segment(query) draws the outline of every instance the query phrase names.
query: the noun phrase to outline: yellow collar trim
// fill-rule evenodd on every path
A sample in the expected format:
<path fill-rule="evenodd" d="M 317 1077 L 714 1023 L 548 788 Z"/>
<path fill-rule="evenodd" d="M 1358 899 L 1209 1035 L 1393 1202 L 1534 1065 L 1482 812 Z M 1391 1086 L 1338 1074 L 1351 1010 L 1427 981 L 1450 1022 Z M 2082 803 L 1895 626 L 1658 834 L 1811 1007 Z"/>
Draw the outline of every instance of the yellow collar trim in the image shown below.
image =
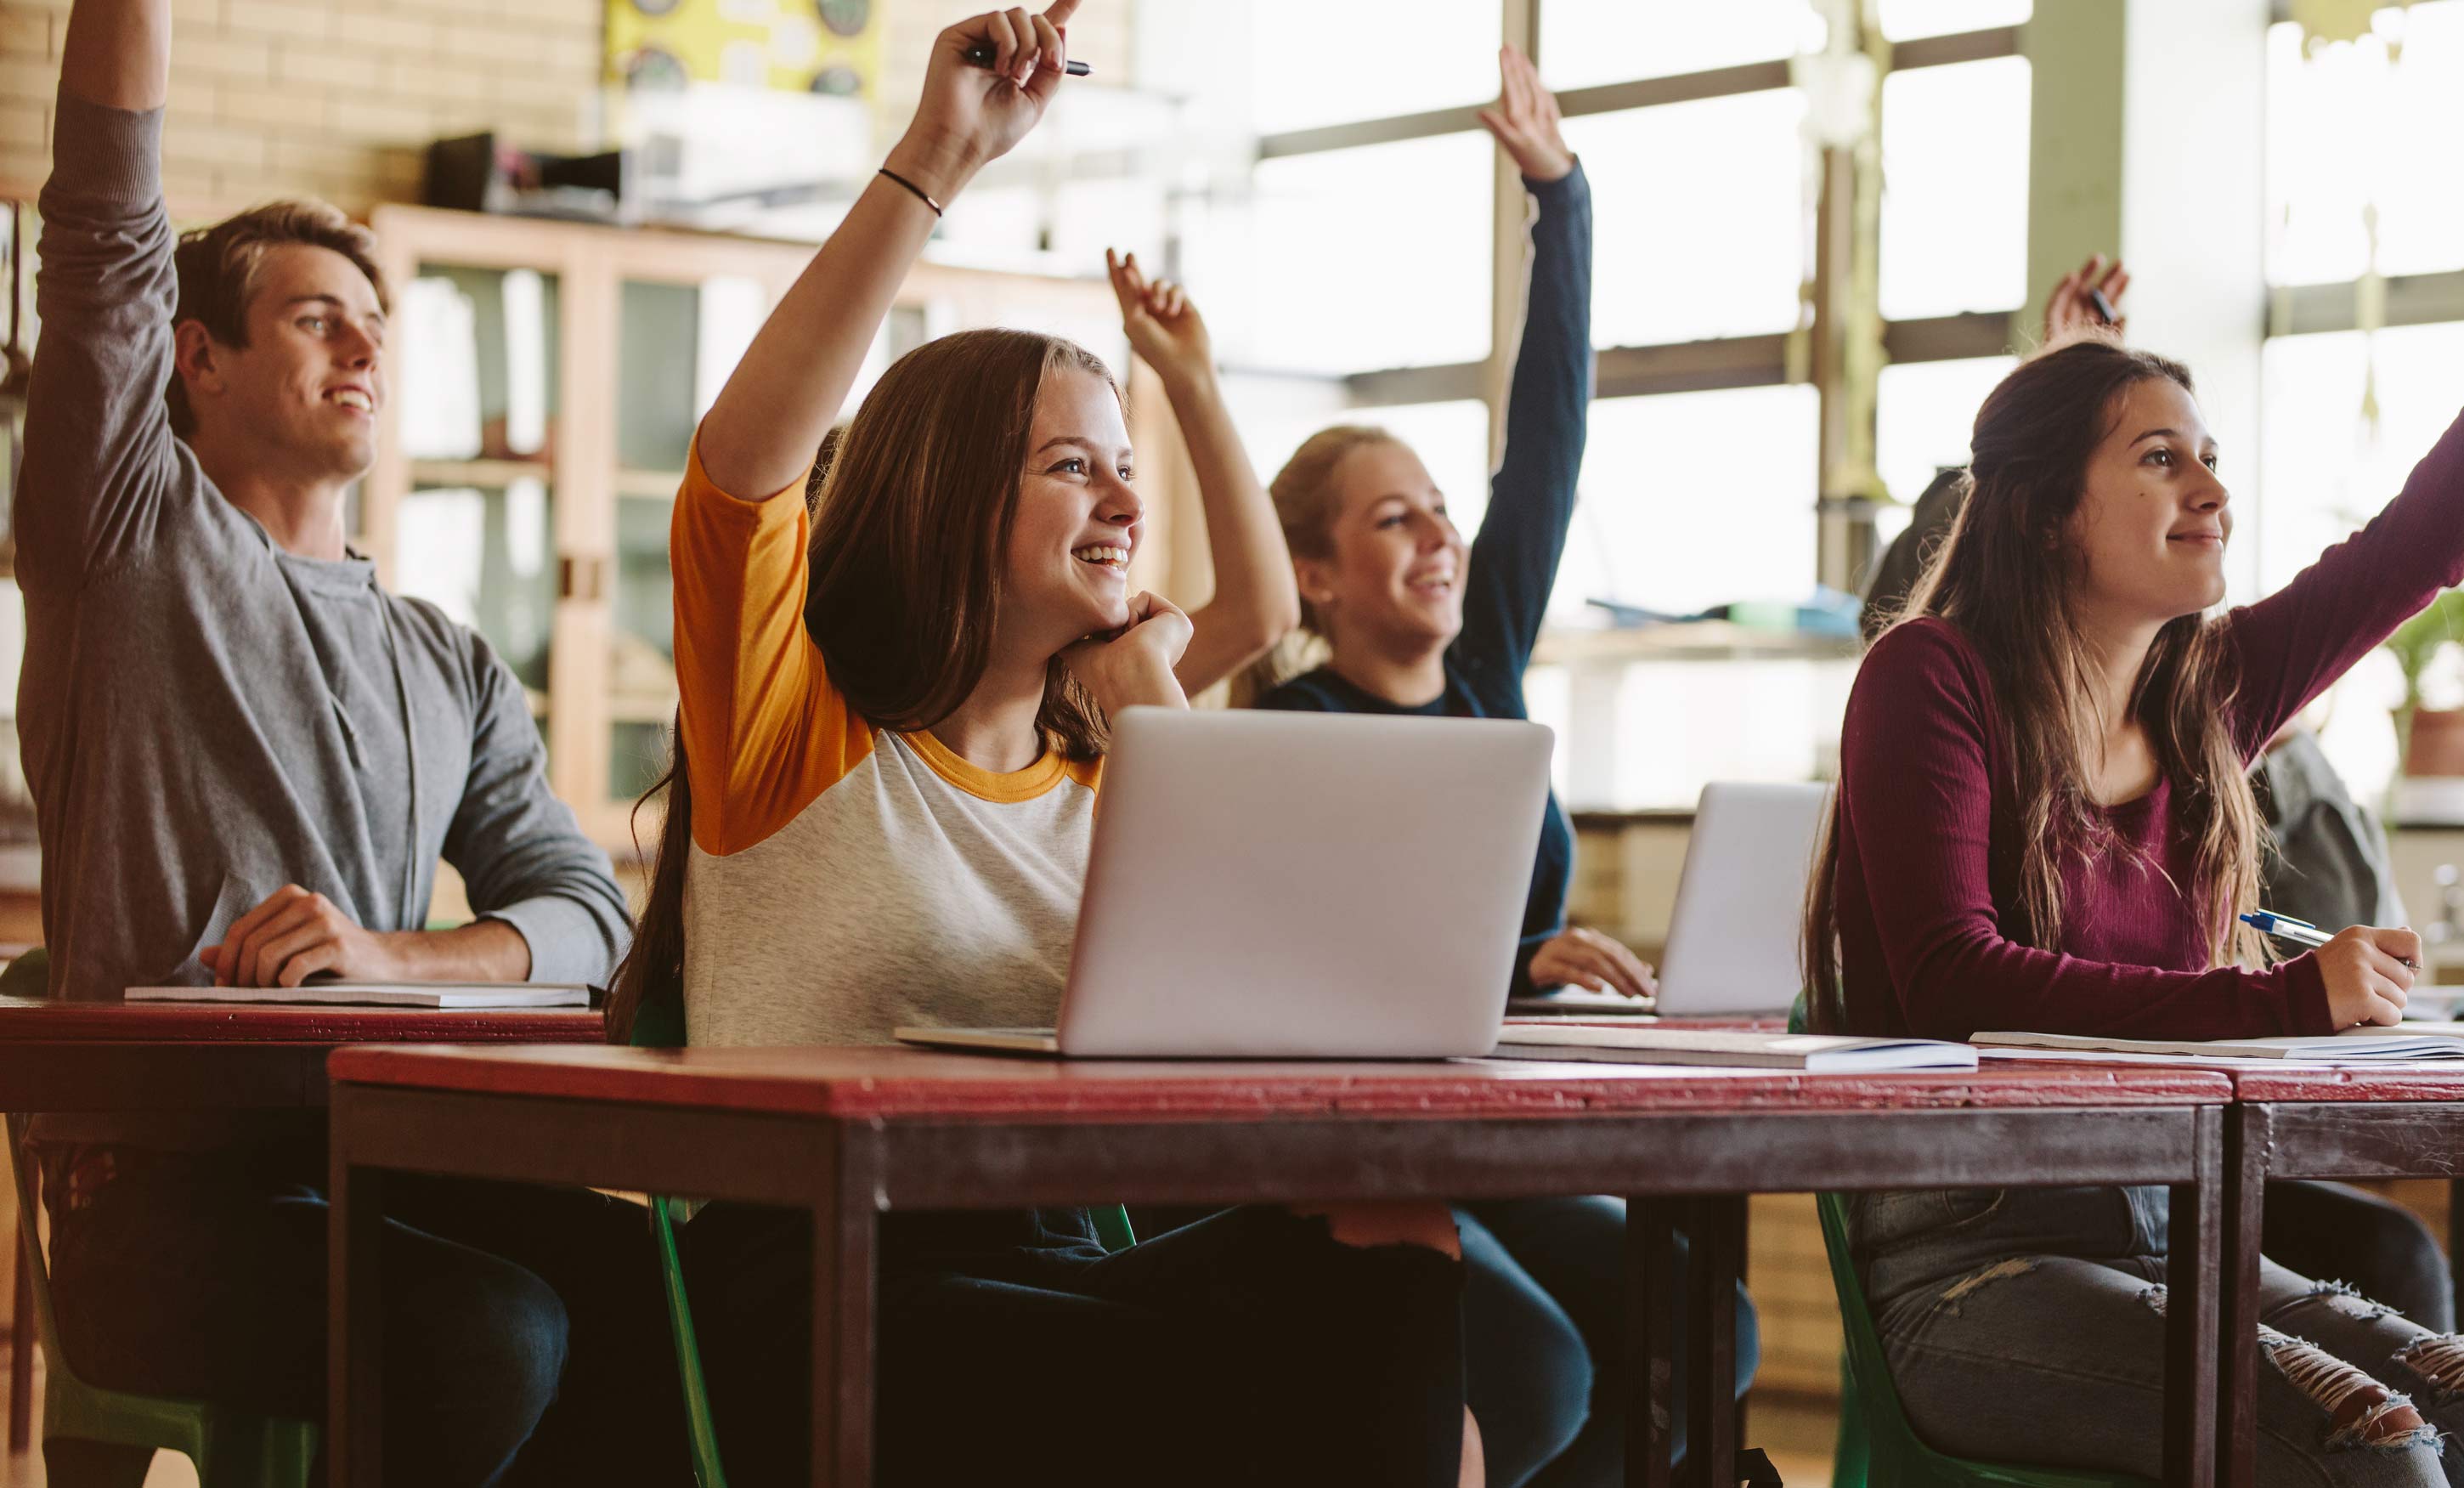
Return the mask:
<path fill-rule="evenodd" d="M 1068 774 L 1062 755 L 1048 747 L 1034 763 L 1015 772 L 994 772 L 969 762 L 948 748 L 928 729 L 899 735 L 938 776 L 958 788 L 992 803 L 1011 803 L 1038 798 L 1057 786 Z"/>

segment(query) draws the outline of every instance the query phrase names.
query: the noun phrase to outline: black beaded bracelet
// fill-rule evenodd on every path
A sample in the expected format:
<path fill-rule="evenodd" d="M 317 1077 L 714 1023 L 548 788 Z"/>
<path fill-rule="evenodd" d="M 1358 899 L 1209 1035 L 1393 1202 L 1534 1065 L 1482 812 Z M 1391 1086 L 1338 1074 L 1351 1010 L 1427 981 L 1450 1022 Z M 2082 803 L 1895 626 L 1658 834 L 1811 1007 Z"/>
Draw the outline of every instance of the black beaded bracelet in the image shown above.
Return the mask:
<path fill-rule="evenodd" d="M 935 199 L 913 182 L 884 167 L 879 169 L 878 174 L 888 178 L 911 192 L 934 211 L 936 217 L 943 216 L 943 208 Z"/>

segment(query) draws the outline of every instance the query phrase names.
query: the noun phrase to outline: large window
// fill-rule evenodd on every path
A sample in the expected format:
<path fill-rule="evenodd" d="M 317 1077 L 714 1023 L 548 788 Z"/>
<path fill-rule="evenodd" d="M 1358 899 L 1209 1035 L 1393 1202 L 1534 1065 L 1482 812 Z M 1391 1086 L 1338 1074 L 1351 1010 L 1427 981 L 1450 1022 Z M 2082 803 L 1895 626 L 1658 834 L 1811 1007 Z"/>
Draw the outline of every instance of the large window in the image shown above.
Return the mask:
<path fill-rule="evenodd" d="M 2030 72 L 2012 28 L 2028 17 L 2029 0 L 1887 0 L 1877 45 L 1835 36 L 1813 0 L 1548 0 L 1527 44 L 1567 113 L 1566 132 L 1595 189 L 1596 391 L 1576 514 L 1551 609 L 1551 638 L 1531 682 L 1535 713 L 1561 727 L 1561 782 L 1579 807 L 1683 806 L 1713 775 L 1801 777 L 1825 766 L 1854 650 L 1764 631 L 1735 643 L 1703 644 L 1718 628 L 1613 629 L 1611 615 L 1686 615 L 1735 604 L 1784 617 L 1830 574 L 1843 584 L 1942 464 L 1962 462 L 1976 403 L 2007 366 L 2008 317 L 2024 301 Z M 1478 529 L 1495 433 L 1488 406 L 1515 348 L 1491 345 L 1500 312 L 1522 289 L 1523 261 L 1494 251 L 1524 204 L 1495 197 L 1496 153 L 1469 112 L 1496 87 L 1486 54 L 1459 37 L 1506 24 L 1496 0 L 1443 0 L 1399 32 L 1381 0 L 1322 0 L 1309 13 L 1335 40 L 1312 52 L 1375 51 L 1384 78 L 1255 56 L 1246 98 L 1261 139 L 1246 198 L 1182 208 L 1187 273 L 1222 325 L 1238 423 L 1266 475 L 1313 430 L 1340 420 L 1384 423 L 1419 449 L 1466 531 Z M 1829 350 L 1881 314 L 1893 363 L 1868 395 L 1853 396 Z M 1867 56 L 1888 59 L 1876 93 L 1854 87 Z M 1420 35 L 1452 28 L 1457 39 L 1415 61 Z"/>
<path fill-rule="evenodd" d="M 2268 39 L 2266 144 L 2270 336 L 2263 360 L 2263 427 L 2256 469 L 2262 498 L 2241 511 L 2241 541 L 2251 542 L 2261 592 L 2274 590 L 2384 507 L 2464 403 L 2464 202 L 2454 185 L 2464 174 L 2464 2 L 2427 0 L 2408 8 L 2378 11 L 2359 36 L 2315 36 L 2291 20 L 2272 28 Z M 2391 782 L 2398 758 L 2391 710 L 2403 699 L 2403 679 L 2391 656 L 2382 651 L 2364 659 L 2313 715 L 2328 753 L 2359 799 L 2378 800 Z M 2432 674 L 2431 702 L 2464 706 L 2464 675 Z"/>

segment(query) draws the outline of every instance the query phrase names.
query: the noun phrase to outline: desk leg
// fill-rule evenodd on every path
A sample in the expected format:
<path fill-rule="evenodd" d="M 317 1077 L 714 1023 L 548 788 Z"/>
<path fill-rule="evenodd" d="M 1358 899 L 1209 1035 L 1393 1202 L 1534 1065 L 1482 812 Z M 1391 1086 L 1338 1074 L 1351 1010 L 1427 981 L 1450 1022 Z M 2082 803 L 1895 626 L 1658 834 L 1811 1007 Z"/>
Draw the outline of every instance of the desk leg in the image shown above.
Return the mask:
<path fill-rule="evenodd" d="M 876 1213 L 873 1173 L 867 1145 L 842 1132 L 832 1171 L 825 1174 L 813 1209 L 812 1455 L 814 1488 L 863 1488 L 873 1480 L 871 1456 Z"/>
<path fill-rule="evenodd" d="M 2223 1226 L 2222 1283 L 2219 1294 L 2219 1392 L 2217 1474 L 2227 1488 L 2249 1488 L 2255 1481 L 2259 1260 L 2262 1232 L 2264 1188 L 2271 1143 L 2271 1108 L 2264 1103 L 2236 1103 L 2225 1108 L 2222 1222 Z"/>
<path fill-rule="evenodd" d="M 2453 1297 L 2464 1297 L 2464 1179 L 2451 1179 L 2449 1188 L 2447 1245 Z"/>
<path fill-rule="evenodd" d="M 1674 1232 L 1679 1201 L 1648 1196 L 1628 1198 L 1626 1241 L 1627 1268 L 1625 1295 L 1631 1380 L 1628 1411 L 1626 1488 L 1670 1488 L 1672 1453 L 1670 1387 L 1681 1362 L 1673 1358 Z"/>
<path fill-rule="evenodd" d="M 336 1488 L 382 1484 L 383 1325 L 381 1249 L 383 1227 L 382 1172 L 354 1166 L 339 1121 L 330 1152 L 328 1263 L 329 1322 L 328 1464 Z M 333 1098 L 338 1117 L 348 1108 L 347 1087 L 336 1087 Z"/>
<path fill-rule="evenodd" d="M 2178 1488 L 2210 1488 L 2215 1478 L 2217 1371 L 2220 1304 L 2217 1297 L 2223 1278 L 2223 1107 L 2200 1109 L 2197 1118 L 2197 1179 L 2169 1188 L 2170 1210 L 2165 1396 L 2165 1480 Z"/>
<path fill-rule="evenodd" d="M 1743 1195 L 1709 1195 L 1695 1201 L 1688 1235 L 1687 1318 L 1688 1479 L 1706 1488 L 1727 1488 L 1736 1482 L 1737 1424 L 1733 1402 L 1736 1346 L 1734 1296 L 1739 1277 L 1746 1200 Z"/>
<path fill-rule="evenodd" d="M 8 1450 L 11 1455 L 26 1453 L 30 1444 L 33 1378 L 36 1358 L 31 1278 L 32 1262 L 26 1244 L 15 1247 L 9 1361 L 10 1371 Z M 28 1214 L 21 1222 L 33 1233 L 39 1217 Z"/>

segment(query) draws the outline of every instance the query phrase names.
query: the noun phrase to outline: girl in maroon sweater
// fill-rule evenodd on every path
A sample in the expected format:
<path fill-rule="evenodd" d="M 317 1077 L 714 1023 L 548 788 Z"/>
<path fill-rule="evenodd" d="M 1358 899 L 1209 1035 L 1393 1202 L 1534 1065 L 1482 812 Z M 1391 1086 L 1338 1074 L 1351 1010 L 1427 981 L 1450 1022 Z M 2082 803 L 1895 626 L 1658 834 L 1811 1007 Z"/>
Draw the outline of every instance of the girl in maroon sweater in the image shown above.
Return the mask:
<path fill-rule="evenodd" d="M 2186 369 L 2161 357 L 2089 339 L 2018 367 L 1986 401 L 1974 426 L 1969 493 L 1951 535 L 1861 669 L 1843 723 L 1839 790 L 1807 917 L 1807 967 L 1818 1027 L 1957 1039 L 1993 1029 L 2195 1038 L 2313 1033 L 2400 1019 L 2421 948 L 2409 930 L 2353 926 L 2320 950 L 2278 964 L 2235 916 L 2257 905 L 2259 817 L 2245 771 L 2277 729 L 2441 589 L 2464 581 L 2464 421 L 2447 433 L 2384 513 L 2271 598 L 2215 618 L 2233 514 Z M 1852 1233 L 1908 1415 L 1929 1443 L 1959 1455 L 2155 1474 L 2160 1472 L 2164 1190 L 2067 1188 L 1876 1194 L 1851 1200 Z M 2438 1438 L 2464 1426 L 2464 1342 L 2433 1335 L 2349 1292 L 2262 1263 L 2261 1483 L 2464 1483 Z"/>

